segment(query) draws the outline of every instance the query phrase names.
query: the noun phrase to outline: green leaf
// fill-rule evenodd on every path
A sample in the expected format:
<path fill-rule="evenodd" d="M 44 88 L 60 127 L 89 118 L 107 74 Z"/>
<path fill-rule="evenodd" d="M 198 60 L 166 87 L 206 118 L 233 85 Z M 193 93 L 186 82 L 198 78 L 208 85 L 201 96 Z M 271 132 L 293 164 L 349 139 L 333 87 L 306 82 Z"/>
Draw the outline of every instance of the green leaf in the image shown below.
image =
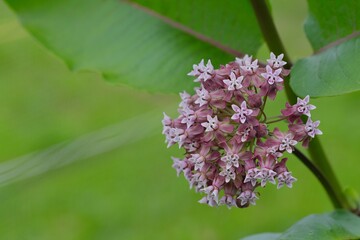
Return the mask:
<path fill-rule="evenodd" d="M 359 66 L 360 60 L 360 37 L 356 37 L 341 44 L 328 49 L 318 54 L 299 60 L 294 66 L 291 73 L 291 80 L 290 84 L 295 93 L 300 96 L 310 95 L 314 97 L 338 95 L 355 91 L 360 90 L 360 70 Z"/>
<path fill-rule="evenodd" d="M 305 31 L 309 40 L 316 52 L 314 56 L 302 59 L 295 64 L 291 75 L 291 80 L 290 84 L 296 94 L 302 96 L 309 95 L 314 97 L 329 96 L 337 95 L 356 91 L 360 89 L 360 82 L 359 78 L 360 72 L 358 65 L 360 61 L 359 47 L 360 23 L 360 1 L 356 0 L 347 0 L 349 1 L 335 0 L 331 1 L 325 0 L 308 0 L 309 10 L 309 15 L 305 23 Z"/>
<path fill-rule="evenodd" d="M 206 36 L 227 46 L 238 50 L 248 54 L 255 54 L 262 43 L 262 35 L 255 15 L 249 0 L 235 1 L 228 1 L 223 3 L 215 0 L 183 0 L 179 1 L 157 0 L 131 0 L 138 3 L 180 23 Z"/>
<path fill-rule="evenodd" d="M 19 0 L 7 0 L 8 5 L 14 10 L 27 30 L 45 46 L 64 60 L 72 70 L 94 70 L 99 72 L 108 80 L 154 91 L 167 91 L 176 92 L 184 90 L 192 90 L 194 84 L 192 78 L 185 75 L 192 69 L 192 64 L 197 63 L 202 59 L 211 59 L 215 67 L 232 60 L 234 51 L 228 47 L 199 34 L 190 29 L 185 29 L 176 23 L 157 17 L 142 8 L 127 1 L 111 0 L 79 0 L 75 1 L 71 0 L 54 1 L 40 0 L 23 1 Z M 234 46 L 236 41 L 242 42 L 246 36 L 236 36 L 241 29 L 239 21 L 243 18 L 238 18 L 237 22 L 219 22 L 219 13 L 227 13 L 225 4 L 219 4 L 216 9 L 214 4 L 208 5 L 204 3 L 204 9 L 191 11 L 197 14 L 198 18 L 187 19 L 195 24 L 198 30 L 204 26 L 202 22 L 205 18 L 209 23 L 205 33 L 217 32 L 218 40 L 226 40 L 229 45 Z M 244 48 L 254 52 L 259 46 L 260 38 L 259 33 L 248 46 L 244 45 Z M 248 16 L 247 8 L 231 9 L 234 14 Z M 164 3 L 157 5 L 164 9 L 173 8 L 172 4 Z M 221 28 L 222 24 L 231 24 L 232 28 Z M 249 30 L 247 26 L 242 32 Z M 221 35 L 233 37 L 218 37 Z"/>
<path fill-rule="evenodd" d="M 305 26 L 305 31 L 315 51 L 337 40 L 360 30 L 360 1 L 356 0 L 349 0 L 345 1 L 341 0 L 308 0 L 309 12 L 308 18 L 306 19 Z"/>
<path fill-rule="evenodd" d="M 243 239 L 244 240 L 263 240 L 265 236 L 269 236 L 271 240 L 285 240 L 289 239 L 296 240 L 304 239 L 311 240 L 326 240 L 335 239 L 339 240 L 344 239 L 348 240 L 353 239 L 360 239 L 360 218 L 351 213 L 344 210 L 338 210 L 333 212 L 324 214 L 311 215 L 304 218 L 285 231 L 284 233 L 278 234 L 260 234 L 251 236 Z"/>

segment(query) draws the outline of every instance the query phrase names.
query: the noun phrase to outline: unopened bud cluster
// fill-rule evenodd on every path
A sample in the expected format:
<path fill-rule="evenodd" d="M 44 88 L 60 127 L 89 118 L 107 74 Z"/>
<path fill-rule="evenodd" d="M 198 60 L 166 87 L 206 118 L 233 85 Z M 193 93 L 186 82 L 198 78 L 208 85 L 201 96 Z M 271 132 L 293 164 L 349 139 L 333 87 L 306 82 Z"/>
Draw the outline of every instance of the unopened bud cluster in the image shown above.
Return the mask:
<path fill-rule="evenodd" d="M 166 137 L 167 147 L 177 144 L 186 150 L 184 159 L 173 158 L 173 166 L 178 174 L 183 173 L 191 188 L 206 195 L 199 202 L 214 206 L 222 205 L 242 207 L 246 207 L 250 204 L 254 205 L 259 196 L 256 188 L 263 187 L 270 182 L 280 188 L 285 185 L 292 188 L 292 183 L 296 180 L 286 166 L 287 158 L 282 158 L 285 152 L 292 153 L 295 145 L 301 141 L 305 147 L 313 137 L 322 133 L 318 128 L 320 122 L 311 120 L 311 110 L 316 108 L 309 103 L 309 96 L 302 99 L 298 98 L 297 104 L 291 105 L 286 102 L 286 108 L 281 111 L 281 115 L 276 120 L 267 118 L 264 107 L 268 98 L 274 100 L 278 91 L 283 89 L 284 77 L 290 73 L 284 67 L 283 54 L 275 56 L 272 52 L 265 67 L 259 66 L 258 61 L 246 55 L 215 70 L 210 60 L 205 64 L 203 60 L 197 65 L 193 65 L 193 69 L 188 75 L 195 77 L 195 82 L 199 82 L 200 87 L 194 89 L 197 94 L 191 95 L 185 92 L 179 94 L 182 100 L 179 106 L 179 116 L 173 120 L 164 113 L 163 126 L 163 133 Z M 289 122 L 287 131 L 281 131 L 277 128 L 269 129 L 271 124 L 283 120 Z M 303 122 L 303 115 L 307 116 L 307 121 Z"/>

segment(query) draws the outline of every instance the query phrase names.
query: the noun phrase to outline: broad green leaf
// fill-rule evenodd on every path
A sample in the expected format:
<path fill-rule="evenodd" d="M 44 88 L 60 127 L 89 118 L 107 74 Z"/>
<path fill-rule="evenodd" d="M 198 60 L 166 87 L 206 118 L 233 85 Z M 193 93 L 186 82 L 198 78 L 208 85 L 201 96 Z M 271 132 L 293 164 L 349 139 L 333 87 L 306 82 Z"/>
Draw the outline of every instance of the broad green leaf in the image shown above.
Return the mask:
<path fill-rule="evenodd" d="M 309 15 L 305 23 L 305 31 L 316 54 L 310 57 L 302 59 L 295 64 L 291 75 L 291 85 L 293 89 L 297 94 L 302 96 L 309 95 L 315 97 L 337 95 L 360 90 L 360 82 L 359 78 L 360 72 L 358 65 L 360 61 L 359 47 L 360 23 L 360 1 L 356 0 L 347 0 L 349 1 L 335 0 L 331 1 L 325 0 L 308 0 L 309 10 Z"/>
<path fill-rule="evenodd" d="M 355 91 L 360 90 L 360 70 L 359 66 L 360 60 L 360 37 L 356 37 L 341 44 L 328 49 L 318 54 L 299 60 L 294 66 L 291 73 L 291 80 L 290 84 L 295 93 L 301 96 L 309 95 L 314 97 L 338 95 Z"/>
<path fill-rule="evenodd" d="M 153 90 L 176 91 L 193 89 L 192 78 L 185 76 L 191 69 L 193 63 L 197 63 L 203 58 L 214 58 L 213 65 L 228 61 L 232 58 L 218 49 L 176 29 L 122 1 L 112 0 L 105 1 L 99 0 L 88 1 L 84 0 L 72 1 L 73 0 L 51 1 L 43 0 L 17 1 L 13 0 L 7 2 L 19 16 L 25 28 L 43 44 L 66 62 L 69 67 L 74 70 L 94 70 L 99 72 L 108 80 L 119 82 L 146 89 Z"/>
<path fill-rule="evenodd" d="M 192 29 L 225 45 L 248 54 L 255 54 L 262 43 L 262 35 L 255 15 L 249 0 L 231 1 L 224 2 L 213 0 L 183 0 L 179 1 L 157 0 L 131 0 L 151 9 Z"/>
<path fill-rule="evenodd" d="M 192 64 L 197 63 L 202 59 L 211 59 L 215 67 L 233 59 L 232 55 L 223 51 L 233 52 L 228 47 L 198 35 L 185 32 L 168 23 L 128 1 L 110 0 L 94 0 L 90 1 L 82 0 L 73 1 L 69 0 L 56 1 L 38 0 L 23 1 L 19 0 L 7 0 L 8 5 L 14 10 L 27 30 L 45 46 L 63 59 L 72 70 L 94 70 L 99 72 L 108 80 L 154 91 L 169 91 L 174 92 L 193 89 L 193 79 L 185 75 L 192 69 Z M 236 22 L 222 24 L 233 24 L 234 34 L 227 28 L 221 28 L 221 24 L 209 24 L 208 32 L 218 31 L 218 35 L 236 36 L 239 30 L 234 30 L 242 27 Z M 206 9 L 202 9 L 203 14 L 198 16 L 198 23 L 205 19 L 216 23 L 220 18 L 216 8 L 212 5 Z M 259 46 L 260 38 L 258 34 L 255 41 L 246 47 L 253 51 Z M 247 16 L 247 9 L 233 9 L 235 14 Z M 237 41 L 226 37 L 227 43 Z M 219 4 L 218 9 L 225 9 L 224 4 Z M 172 5 L 163 3 L 164 8 Z M 194 9 L 193 14 L 199 14 Z M 250 30 L 247 27 L 244 31 Z"/>
<path fill-rule="evenodd" d="M 360 239 L 360 217 L 356 216 L 349 212 L 342 210 L 338 210 L 333 212 L 324 214 L 311 215 L 304 218 L 285 231 L 284 233 L 278 234 L 268 234 L 270 233 L 254 235 L 243 239 L 244 240 L 259 240 L 266 239 L 263 237 L 269 236 L 271 240 L 300 240 L 304 239 L 311 240 L 328 240 L 335 239 L 339 240 Z"/>
<path fill-rule="evenodd" d="M 356 0 L 345 0 L 347 1 L 339 0 L 308 0 L 309 14 L 305 24 L 305 31 L 315 51 L 337 40 L 360 30 L 360 1 Z"/>

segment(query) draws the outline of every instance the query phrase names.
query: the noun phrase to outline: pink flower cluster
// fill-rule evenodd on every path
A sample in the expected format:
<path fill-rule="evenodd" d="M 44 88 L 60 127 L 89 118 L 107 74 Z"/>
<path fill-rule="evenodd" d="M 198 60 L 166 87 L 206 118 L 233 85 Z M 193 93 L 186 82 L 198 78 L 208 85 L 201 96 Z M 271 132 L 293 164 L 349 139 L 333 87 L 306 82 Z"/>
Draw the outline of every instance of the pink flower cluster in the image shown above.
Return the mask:
<path fill-rule="evenodd" d="M 264 186 L 269 182 L 275 185 L 277 179 L 277 189 L 285 185 L 291 188 L 295 179 L 286 167 L 287 158 L 281 158 L 285 152 L 292 153 L 295 145 L 301 141 L 305 147 L 313 137 L 322 133 L 318 128 L 320 122 L 310 120 L 311 112 L 315 107 L 309 103 L 309 97 L 299 98 L 296 104 L 292 105 L 288 103 L 277 119 L 269 121 L 264 110 L 267 98 L 274 99 L 278 91 L 283 89 L 284 77 L 290 73 L 284 67 L 283 54 L 275 56 L 272 52 L 265 68 L 258 65 L 258 61 L 247 55 L 215 70 L 210 60 L 205 64 L 203 59 L 198 65 L 193 65 L 193 69 L 188 75 L 195 77 L 195 82 L 200 82 L 200 87 L 195 89 L 196 94 L 180 93 L 179 116 L 173 120 L 164 113 L 163 126 L 163 133 L 166 137 L 167 147 L 177 144 L 186 150 L 184 159 L 173 158 L 173 165 L 178 175 L 182 172 L 192 188 L 206 195 L 198 202 L 214 206 L 222 205 L 242 207 L 246 207 L 255 202 L 259 195 L 256 189 Z M 269 124 L 284 120 L 288 122 L 288 131 L 280 131 L 277 127 L 270 131 Z M 303 115 L 308 117 L 306 123 L 303 122 Z"/>

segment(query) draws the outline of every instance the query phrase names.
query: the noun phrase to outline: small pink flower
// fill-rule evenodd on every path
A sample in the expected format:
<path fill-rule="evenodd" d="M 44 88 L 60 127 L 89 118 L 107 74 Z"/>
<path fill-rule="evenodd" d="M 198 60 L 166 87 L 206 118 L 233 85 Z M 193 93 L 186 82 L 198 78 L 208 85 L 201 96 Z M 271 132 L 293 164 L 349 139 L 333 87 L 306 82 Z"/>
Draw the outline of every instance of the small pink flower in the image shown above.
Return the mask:
<path fill-rule="evenodd" d="M 270 54 L 270 59 L 267 60 L 268 63 L 270 67 L 271 67 L 275 69 L 282 68 L 285 64 L 286 66 L 286 62 L 282 60 L 284 56 L 284 54 L 280 54 L 280 55 L 276 57 L 276 56 L 272 51 Z"/>
<path fill-rule="evenodd" d="M 255 186 L 257 182 L 258 177 L 257 176 L 260 171 L 260 170 L 256 168 L 252 168 L 247 171 L 246 176 L 244 182 L 245 183 L 249 182 L 253 185 L 251 186 Z"/>
<path fill-rule="evenodd" d="M 231 147 L 226 143 L 220 143 L 220 145 L 225 151 L 225 153 L 221 159 L 221 161 L 225 162 L 228 165 L 225 167 L 229 168 L 230 166 L 237 168 L 239 167 L 239 160 L 241 160 L 243 162 L 248 160 L 252 158 L 252 156 L 251 152 L 243 150 L 243 144 L 237 144 L 236 142 L 232 142 Z"/>
<path fill-rule="evenodd" d="M 179 107 L 186 108 L 188 107 L 191 101 L 191 95 L 189 94 L 185 91 L 179 94 L 182 100 L 179 105 Z"/>
<path fill-rule="evenodd" d="M 165 127 L 166 126 L 170 126 L 172 122 L 171 118 L 167 115 L 165 114 L 167 113 L 163 112 L 164 117 L 162 121 L 163 126 Z"/>
<path fill-rule="evenodd" d="M 232 115 L 231 119 L 234 120 L 238 120 L 242 123 L 245 123 L 247 116 L 251 116 L 251 115 L 253 112 L 253 110 L 247 108 L 246 103 L 245 101 L 242 101 L 240 109 L 237 105 L 233 104 L 231 106 L 232 108 L 235 112 L 236 113 Z"/>
<path fill-rule="evenodd" d="M 193 81 L 197 82 L 202 81 L 200 80 L 206 81 L 212 78 L 212 74 L 214 73 L 214 69 L 209 59 L 205 67 L 204 62 L 204 60 L 202 59 L 198 65 L 193 64 L 193 70 L 187 74 L 190 76 L 193 76 L 198 77 Z"/>
<path fill-rule="evenodd" d="M 210 96 L 208 91 L 203 87 L 201 89 L 197 89 L 196 92 L 198 97 L 196 101 L 195 102 L 197 105 L 198 103 L 200 107 L 208 103 L 210 99 Z"/>
<path fill-rule="evenodd" d="M 317 108 L 313 105 L 309 104 L 309 96 L 307 96 L 303 99 L 299 98 L 297 98 L 297 103 L 293 105 L 291 105 L 288 103 L 286 103 L 286 108 L 282 110 L 281 111 L 282 115 L 287 118 L 290 123 L 293 123 L 297 121 L 303 115 L 307 115 L 305 116 L 311 117 L 311 115 L 310 111 Z"/>
<path fill-rule="evenodd" d="M 270 169 L 265 168 L 261 168 L 256 176 L 256 178 L 260 180 L 261 182 L 261 186 L 263 187 L 265 186 L 267 182 L 269 182 L 273 184 L 276 184 L 274 177 L 276 176 L 276 172 Z"/>
<path fill-rule="evenodd" d="M 178 177 L 182 171 L 183 172 L 188 166 L 187 162 L 185 160 L 181 160 L 178 158 L 172 157 L 174 163 L 173 163 L 172 167 L 176 170 L 177 174 Z"/>
<path fill-rule="evenodd" d="M 256 205 L 256 201 L 258 198 L 255 193 L 249 190 L 245 190 L 247 191 L 242 192 L 238 198 L 239 199 L 241 200 L 241 206 L 243 206 L 247 204 L 248 203 L 253 204 L 251 205 Z"/>
<path fill-rule="evenodd" d="M 230 153 L 227 153 L 225 156 L 221 157 L 221 161 L 225 162 L 226 166 L 226 169 L 232 168 L 233 167 L 238 168 L 239 166 L 239 155 Z"/>
<path fill-rule="evenodd" d="M 280 189 L 285 184 L 290 188 L 292 188 L 292 183 L 298 180 L 292 176 L 291 172 L 284 172 L 282 173 L 277 176 L 278 180 L 278 184 L 277 188 Z"/>
<path fill-rule="evenodd" d="M 183 114 L 183 118 L 181 119 L 181 123 L 188 125 L 187 126 L 187 128 L 189 128 L 194 124 L 196 119 L 195 112 L 192 110 L 188 108 L 187 108 L 181 113 Z"/>
<path fill-rule="evenodd" d="M 163 115 L 164 115 L 162 122 L 163 126 L 163 129 L 162 134 L 165 134 L 167 137 L 169 134 L 169 132 L 171 128 L 172 122 L 171 118 L 169 116 L 168 117 L 164 111 Z M 168 137 L 165 138 L 168 139 Z M 167 141 L 168 140 L 164 141 L 167 142 Z"/>
<path fill-rule="evenodd" d="M 240 68 L 245 74 L 249 74 L 250 75 L 256 73 L 257 69 L 259 68 L 258 61 L 257 59 L 253 61 L 252 60 L 252 56 L 244 55 L 246 56 L 242 59 L 237 58 L 236 61 L 240 66 Z"/>
<path fill-rule="evenodd" d="M 218 206 L 218 199 L 213 195 L 206 195 L 208 196 L 204 196 L 202 199 L 201 198 L 198 202 L 202 204 L 206 204 L 212 207 Z"/>
<path fill-rule="evenodd" d="M 186 138 L 185 134 L 184 136 L 185 131 L 183 129 L 175 128 L 170 128 L 166 137 L 166 142 L 168 143 L 167 147 L 169 148 L 172 145 L 176 143 L 180 144 L 179 145 L 179 149 L 182 146 Z"/>
<path fill-rule="evenodd" d="M 321 135 L 323 134 L 321 130 L 318 129 L 319 124 L 320 126 L 320 121 L 316 121 L 314 122 L 310 119 L 312 118 L 308 118 L 305 128 L 306 131 L 309 136 L 313 138 L 316 136 L 314 135 Z"/>
<path fill-rule="evenodd" d="M 231 181 L 229 180 L 235 180 L 236 176 L 235 171 L 235 169 L 231 167 L 232 168 L 224 168 L 219 174 L 220 176 L 224 176 L 225 178 L 225 182 L 227 183 Z"/>
<path fill-rule="evenodd" d="M 241 82 L 242 82 L 244 77 L 243 76 L 237 77 L 236 76 L 233 71 L 232 73 L 231 71 L 230 78 L 231 79 L 226 79 L 222 81 L 227 85 L 227 90 L 231 91 L 238 90 L 242 88 L 242 86 Z"/>
<path fill-rule="evenodd" d="M 202 126 L 206 128 L 210 127 L 213 130 L 205 131 L 205 133 L 203 139 L 203 141 L 207 142 L 216 140 L 216 141 L 220 143 L 226 141 L 225 136 L 233 132 L 234 128 L 235 127 L 231 124 L 230 124 L 228 119 L 224 119 L 223 121 L 214 121 L 217 119 L 211 120 L 211 125 L 209 121 L 207 122 L 202 123 Z"/>
<path fill-rule="evenodd" d="M 204 130 L 206 131 L 205 132 L 215 131 L 214 130 L 218 129 L 219 125 L 219 122 L 217 116 L 213 117 L 212 118 L 209 114 L 207 117 L 207 118 L 208 121 L 200 124 L 207 129 Z"/>
<path fill-rule="evenodd" d="M 283 158 L 280 163 L 277 163 L 274 169 L 276 171 L 278 180 L 278 184 L 277 188 L 279 189 L 285 185 L 285 184 L 290 188 L 292 188 L 292 183 L 298 180 L 292 176 L 291 173 L 292 172 L 289 172 L 286 166 L 287 158 Z"/>
<path fill-rule="evenodd" d="M 205 175 L 199 172 L 196 173 L 190 176 L 189 180 L 190 188 L 192 188 L 194 187 L 196 191 L 199 191 L 205 187 L 206 187 L 207 179 Z"/>
<path fill-rule="evenodd" d="M 235 58 L 235 62 L 237 63 L 239 67 L 243 66 L 247 63 L 251 63 L 252 59 L 252 56 L 250 56 L 247 54 L 242 58 L 235 57 L 237 58 Z"/>
<path fill-rule="evenodd" d="M 274 70 L 268 65 L 266 67 L 266 73 L 262 73 L 261 75 L 267 80 L 268 84 L 273 85 L 274 83 L 278 83 L 283 82 L 283 79 L 279 76 L 282 70 L 281 68 Z"/>
<path fill-rule="evenodd" d="M 268 148 L 266 153 L 266 157 L 273 159 L 277 159 L 279 158 L 283 155 L 282 153 L 277 151 L 277 147 L 273 146 L 273 147 Z"/>
<path fill-rule="evenodd" d="M 295 106 L 296 106 L 298 112 L 302 113 L 308 116 L 309 117 L 311 117 L 311 115 L 310 111 L 316 108 L 314 105 L 309 104 L 309 95 L 308 95 L 303 99 L 297 98 L 297 102 Z"/>
<path fill-rule="evenodd" d="M 240 205 L 243 206 L 244 206 L 248 204 L 256 205 L 256 201 L 258 198 L 254 192 L 253 190 L 253 186 L 249 183 L 247 183 L 242 186 L 242 193 L 239 195 L 238 199 L 242 200 L 241 201 Z"/>
<path fill-rule="evenodd" d="M 191 154 L 187 161 L 189 161 L 194 164 L 194 170 L 201 170 L 204 166 L 206 161 L 212 161 L 216 159 L 220 158 L 220 153 L 216 151 L 212 151 L 210 147 L 211 146 L 203 145 L 198 153 Z"/>
<path fill-rule="evenodd" d="M 286 150 L 287 152 L 292 153 L 293 149 L 293 147 L 298 143 L 295 139 L 294 141 L 294 134 L 290 132 L 288 133 L 283 133 L 281 132 L 277 129 L 274 130 L 274 134 L 279 140 L 279 150 L 282 151 Z"/>
<path fill-rule="evenodd" d="M 294 147 L 297 143 L 298 142 L 292 139 L 294 138 L 293 134 L 290 133 L 286 135 L 281 139 L 281 145 L 280 143 L 279 150 L 281 151 L 285 150 L 290 153 L 292 153 L 293 149 L 293 145 Z"/>
<path fill-rule="evenodd" d="M 205 158 L 199 154 L 191 154 L 191 156 L 188 160 L 194 164 L 194 168 L 195 172 L 197 170 L 201 170 L 203 167 L 205 163 Z"/>
<path fill-rule="evenodd" d="M 203 203 L 210 205 L 208 206 L 217 206 L 219 204 L 218 195 L 218 188 L 213 186 L 209 186 L 202 189 L 201 192 L 203 192 L 207 194 L 207 195 L 198 202 Z"/>
<path fill-rule="evenodd" d="M 228 195 L 224 195 L 220 200 L 220 204 L 222 205 L 226 205 L 229 209 L 234 206 L 236 206 L 236 200 L 232 197 L 234 196 Z"/>
<path fill-rule="evenodd" d="M 185 141 L 184 145 L 183 145 L 187 152 L 190 153 L 195 151 L 200 147 L 200 143 L 197 141 L 194 140 L 186 142 Z"/>
<path fill-rule="evenodd" d="M 251 124 L 243 123 L 245 124 L 240 125 L 238 129 L 237 134 L 234 138 L 236 138 L 236 139 L 238 143 L 242 142 L 246 142 L 250 141 L 255 138 L 256 134 L 256 132 Z"/>

